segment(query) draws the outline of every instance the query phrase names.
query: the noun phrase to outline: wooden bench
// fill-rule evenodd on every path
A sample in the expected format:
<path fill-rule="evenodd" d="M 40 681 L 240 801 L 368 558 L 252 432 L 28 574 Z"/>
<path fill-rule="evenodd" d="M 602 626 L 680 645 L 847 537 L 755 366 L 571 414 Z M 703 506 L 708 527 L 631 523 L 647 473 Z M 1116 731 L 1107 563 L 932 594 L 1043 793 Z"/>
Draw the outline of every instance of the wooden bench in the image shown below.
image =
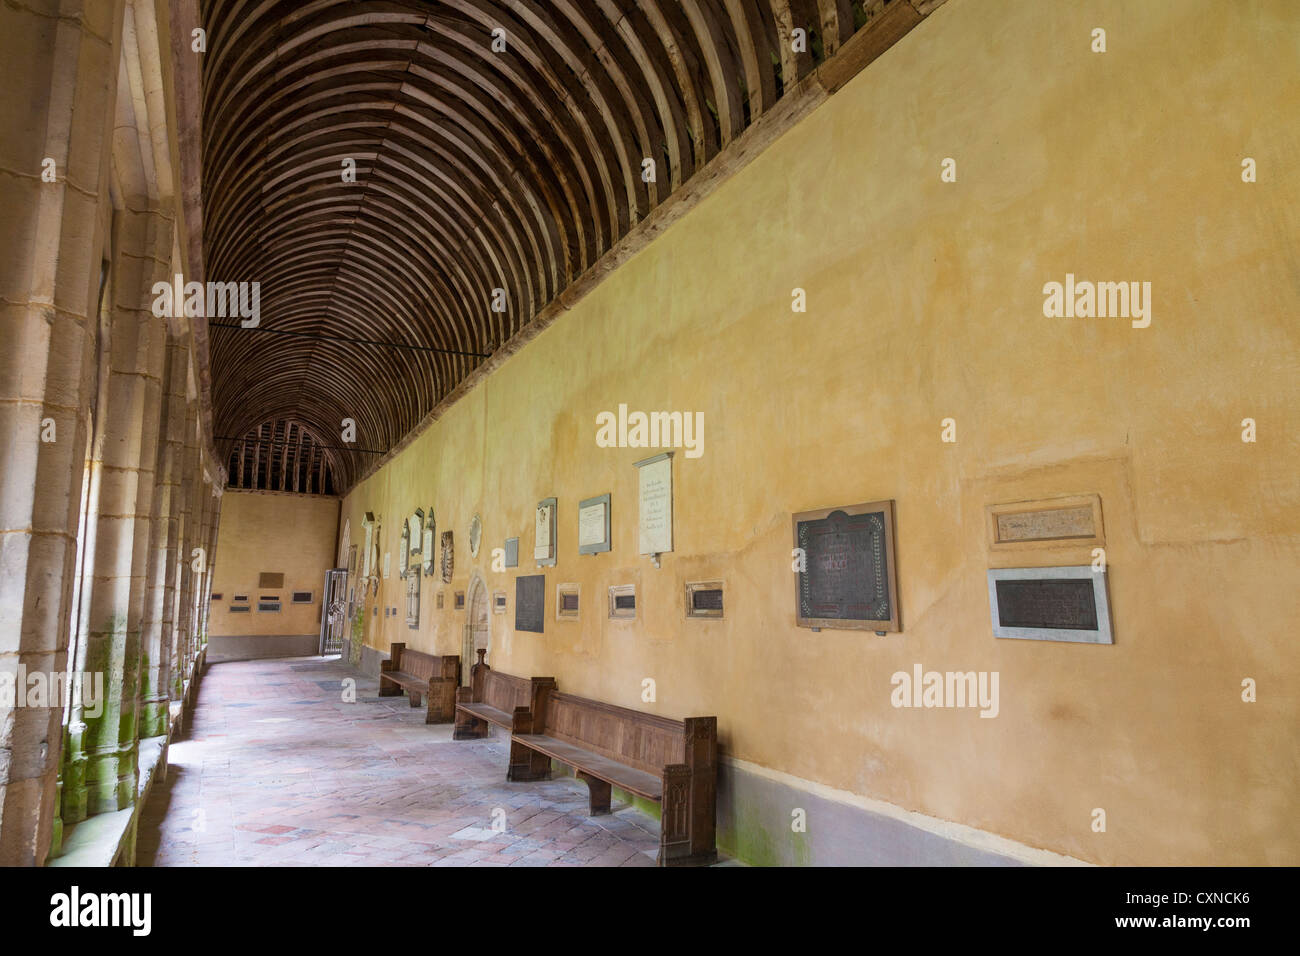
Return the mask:
<path fill-rule="evenodd" d="M 533 709 L 543 689 L 554 690 L 556 683 L 553 677 L 522 678 L 491 669 L 484 659 L 485 649 L 477 649 L 478 661 L 472 666 L 469 686 L 459 687 L 456 692 L 454 740 L 484 738 L 490 733 L 490 725 L 495 725 L 509 732 L 512 728 L 513 713 L 517 707 Z"/>
<path fill-rule="evenodd" d="M 437 656 L 407 649 L 404 643 L 395 643 L 391 645 L 389 660 L 381 662 L 379 696 L 400 696 L 404 690 L 408 693 L 411 707 L 418 707 L 422 699 L 427 697 L 426 723 L 446 723 L 454 720 L 455 692 L 460 682 L 460 659 L 458 655 Z"/>
<path fill-rule="evenodd" d="M 709 864 L 716 861 L 715 830 L 716 790 L 716 717 L 697 717 L 674 720 L 543 688 L 533 707 L 517 707 L 513 713 L 509 780 L 534 780 L 548 778 L 552 759 L 567 765 L 589 786 L 591 815 L 610 813 L 611 786 L 661 804 L 661 837 L 658 861 L 660 866 Z"/>

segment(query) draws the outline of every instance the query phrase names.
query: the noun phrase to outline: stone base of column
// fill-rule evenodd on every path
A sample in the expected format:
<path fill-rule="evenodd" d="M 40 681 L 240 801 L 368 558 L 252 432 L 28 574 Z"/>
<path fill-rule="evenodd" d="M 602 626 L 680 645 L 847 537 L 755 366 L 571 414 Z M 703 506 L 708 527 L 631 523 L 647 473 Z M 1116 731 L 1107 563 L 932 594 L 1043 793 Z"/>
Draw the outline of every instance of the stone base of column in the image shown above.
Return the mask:
<path fill-rule="evenodd" d="M 170 698 L 165 696 L 146 699 L 141 702 L 139 737 L 144 738 L 167 735 L 169 731 L 170 705 Z"/>

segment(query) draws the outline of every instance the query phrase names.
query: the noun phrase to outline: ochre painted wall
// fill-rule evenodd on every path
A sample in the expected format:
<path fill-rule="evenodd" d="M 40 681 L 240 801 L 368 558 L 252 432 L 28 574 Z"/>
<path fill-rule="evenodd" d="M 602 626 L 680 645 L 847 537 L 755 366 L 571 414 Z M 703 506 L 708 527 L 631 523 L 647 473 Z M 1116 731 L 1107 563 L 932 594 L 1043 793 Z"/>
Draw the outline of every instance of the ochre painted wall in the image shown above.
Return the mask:
<path fill-rule="evenodd" d="M 1226 4 L 1201 0 L 1053 3 L 952 1 L 590 294 L 344 499 L 356 543 L 365 509 L 383 516 L 379 548 L 395 553 L 402 516 L 430 505 L 456 537 L 455 579 L 439 612 L 426 582 L 420 630 L 365 613 L 365 642 L 458 653 L 465 616 L 450 599 L 476 569 L 511 601 L 507 616 L 491 615 L 493 664 L 511 673 L 556 675 L 562 689 L 639 708 L 642 678 L 657 680 L 657 711 L 674 717 L 716 713 L 725 752 L 748 761 L 1093 862 L 1112 864 L 1300 864 L 1296 620 L 1300 620 L 1297 341 L 1300 336 L 1300 71 L 1296 70 L 1300 7 L 1289 0 Z M 1100 646 L 994 639 L 989 625 L 987 567 L 1089 563 L 1087 548 L 991 552 L 984 523 L 987 504 L 1095 492 L 1102 500 L 1116 644 Z M 888 636 L 795 627 L 791 512 L 896 498 L 902 632 Z M 636 553 L 636 461 L 653 451 L 596 447 L 596 414 L 618 407 L 704 412 L 704 455 L 674 459 L 676 548 L 657 570 Z M 492 573 L 491 550 L 519 535 L 521 572 L 531 573 L 535 503 L 558 497 L 559 567 L 548 569 L 546 634 L 512 633 L 515 572 Z M 1069 274 L 1091 280 L 1152 282 L 1153 322 L 1143 330 L 1122 319 L 1044 318 L 1044 284 Z M 1000 715 L 891 707 L 891 674 L 924 669 L 1000 672 Z M 612 492 L 613 552 L 577 555 L 577 501 Z M 684 582 L 724 579 L 726 619 L 685 620 Z M 611 623 L 603 608 L 608 585 L 637 583 L 639 619 Z M 556 583 L 582 584 L 581 621 L 554 620 Z M 396 554 L 378 601 L 404 607 Z M 466 532 L 475 511 L 483 515 L 484 548 L 471 562 Z M 1105 27 L 1109 52 L 1090 52 L 1090 32 Z M 957 183 L 940 182 L 942 158 L 957 159 Z M 792 288 L 807 290 L 807 314 L 791 313 Z M 957 443 L 940 442 L 940 421 L 956 419 Z M 1258 162 L 1258 183 L 1240 181 L 1245 156 Z M 1242 679 L 1258 681 L 1258 703 L 1241 701 Z M 1240 440 L 1245 417 L 1257 421 L 1258 442 Z M 1106 810 L 1107 832 L 1092 832 L 1093 808 Z"/>
<path fill-rule="evenodd" d="M 209 636 L 300 635 L 319 634 L 324 574 L 335 566 L 335 546 L 340 503 L 338 498 L 287 493 L 227 490 L 224 496 L 211 593 L 222 595 L 222 600 L 212 602 L 208 626 Z M 257 587 L 260 572 L 284 573 L 284 587 L 269 589 Z M 281 612 L 258 612 L 257 603 L 261 594 L 281 596 Z M 248 594 L 250 612 L 232 614 L 228 610 L 235 594 Z M 292 604 L 292 591 L 312 591 L 311 604 Z"/>

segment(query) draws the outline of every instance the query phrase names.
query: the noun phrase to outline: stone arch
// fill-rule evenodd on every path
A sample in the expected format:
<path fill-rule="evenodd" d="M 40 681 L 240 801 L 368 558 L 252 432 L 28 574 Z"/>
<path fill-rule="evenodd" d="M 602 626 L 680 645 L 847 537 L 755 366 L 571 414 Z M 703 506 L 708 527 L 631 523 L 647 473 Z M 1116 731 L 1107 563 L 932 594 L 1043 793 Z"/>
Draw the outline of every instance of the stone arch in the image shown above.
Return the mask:
<path fill-rule="evenodd" d="M 487 650 L 487 662 L 491 665 L 491 654 L 490 597 L 485 580 L 481 572 L 476 569 L 472 574 L 466 598 L 467 613 L 462 636 L 462 683 L 469 684 L 470 669 L 477 661 L 477 649 Z"/>

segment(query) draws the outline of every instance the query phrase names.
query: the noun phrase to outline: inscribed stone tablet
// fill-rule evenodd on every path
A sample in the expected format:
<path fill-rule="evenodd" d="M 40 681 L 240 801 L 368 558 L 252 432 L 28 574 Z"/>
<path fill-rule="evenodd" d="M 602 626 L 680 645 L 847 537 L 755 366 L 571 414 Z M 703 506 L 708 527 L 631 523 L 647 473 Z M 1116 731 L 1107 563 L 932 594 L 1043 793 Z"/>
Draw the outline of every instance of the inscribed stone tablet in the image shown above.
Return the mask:
<path fill-rule="evenodd" d="M 515 630 L 542 633 L 544 632 L 545 574 L 520 576 L 516 578 Z"/>

